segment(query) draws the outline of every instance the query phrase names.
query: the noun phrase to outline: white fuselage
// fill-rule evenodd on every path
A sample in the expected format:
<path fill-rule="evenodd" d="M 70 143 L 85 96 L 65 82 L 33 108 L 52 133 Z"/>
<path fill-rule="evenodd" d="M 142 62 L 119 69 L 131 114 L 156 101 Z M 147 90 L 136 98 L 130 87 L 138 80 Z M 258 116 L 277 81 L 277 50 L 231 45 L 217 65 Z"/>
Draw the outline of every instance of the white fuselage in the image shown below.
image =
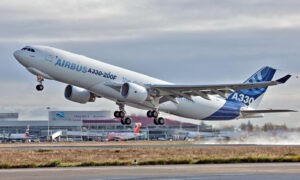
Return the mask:
<path fill-rule="evenodd" d="M 154 84 L 171 84 L 171 83 L 132 71 L 115 66 L 84 56 L 53 48 L 44 46 L 31 46 L 35 48 L 35 52 L 23 51 L 19 50 L 14 53 L 18 61 L 32 73 L 36 75 L 41 75 L 45 78 L 58 81 L 83 88 L 99 96 L 115 101 L 124 101 L 126 105 L 127 105 L 142 109 L 153 109 L 152 105 L 148 102 L 140 103 L 135 103 L 127 102 L 121 94 L 121 93 L 106 85 L 108 83 L 121 83 L 130 82 L 143 85 Z M 224 106 L 226 100 L 217 96 L 210 96 L 211 101 L 200 97 L 192 97 L 193 101 L 183 98 L 177 98 L 178 104 L 170 101 L 161 104 L 159 108 L 161 111 L 188 118 L 197 119 L 204 119 L 210 116 Z"/>
<path fill-rule="evenodd" d="M 26 136 L 26 134 L 9 134 L 11 135 L 7 138 L 12 139 L 26 139 L 30 137 Z"/>
<path fill-rule="evenodd" d="M 129 132 L 125 133 L 109 133 L 108 136 L 108 141 L 119 140 L 130 140 L 138 137 L 143 135 L 144 134 L 136 133 Z"/>

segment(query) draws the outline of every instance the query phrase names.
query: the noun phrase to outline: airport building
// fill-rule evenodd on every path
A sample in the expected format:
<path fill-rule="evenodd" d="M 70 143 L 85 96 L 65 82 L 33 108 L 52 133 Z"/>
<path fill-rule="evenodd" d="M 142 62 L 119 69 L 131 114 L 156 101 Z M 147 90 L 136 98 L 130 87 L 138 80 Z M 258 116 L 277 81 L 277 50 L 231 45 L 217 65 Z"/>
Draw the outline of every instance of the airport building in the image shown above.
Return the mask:
<path fill-rule="evenodd" d="M 140 122 L 142 123 L 141 132 L 146 133 L 145 139 L 168 138 L 173 138 L 175 133 L 177 138 L 179 133 L 184 135 L 184 131 L 208 131 L 213 128 L 203 123 L 199 125 L 188 123 L 184 123 L 177 121 L 166 119 L 165 125 L 161 126 L 154 125 L 153 120 L 143 116 L 132 116 L 132 124 L 128 126 L 125 126 L 120 123 L 120 120 L 113 117 L 113 112 L 109 111 L 49 111 L 48 120 L 19 120 L 18 117 L 19 117 L 18 113 L 0 113 L 0 134 L 19 133 L 24 133 L 28 125 L 30 128 L 30 135 L 38 137 L 46 137 L 55 133 L 60 132 L 60 135 L 65 136 L 81 137 L 81 139 L 85 139 L 94 140 L 94 137 L 101 136 L 102 138 L 110 132 L 128 132 L 134 130 L 135 123 Z"/>

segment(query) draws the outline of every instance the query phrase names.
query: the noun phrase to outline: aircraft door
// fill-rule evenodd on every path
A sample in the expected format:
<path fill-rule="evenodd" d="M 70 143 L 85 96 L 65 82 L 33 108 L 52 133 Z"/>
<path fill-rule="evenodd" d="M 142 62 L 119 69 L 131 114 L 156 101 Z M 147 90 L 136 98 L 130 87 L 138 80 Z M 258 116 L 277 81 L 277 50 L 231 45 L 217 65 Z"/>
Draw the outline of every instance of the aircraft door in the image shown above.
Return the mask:
<path fill-rule="evenodd" d="M 45 60 L 50 62 L 54 62 L 56 57 L 54 55 L 48 54 L 45 56 Z"/>

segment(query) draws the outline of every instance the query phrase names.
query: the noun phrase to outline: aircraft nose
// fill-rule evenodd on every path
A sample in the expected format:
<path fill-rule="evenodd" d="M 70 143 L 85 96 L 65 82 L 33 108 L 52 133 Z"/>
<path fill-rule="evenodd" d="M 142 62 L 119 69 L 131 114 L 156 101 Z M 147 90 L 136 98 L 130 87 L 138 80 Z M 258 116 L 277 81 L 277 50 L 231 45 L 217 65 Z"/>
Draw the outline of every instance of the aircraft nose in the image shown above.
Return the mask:
<path fill-rule="evenodd" d="M 13 54 L 15 58 L 15 59 L 20 60 L 20 55 L 21 57 L 20 52 L 20 50 L 18 50 L 13 53 Z"/>
<path fill-rule="evenodd" d="M 18 62 L 25 66 L 26 64 L 26 60 L 22 51 L 20 50 L 16 50 L 13 54 L 13 55 Z"/>

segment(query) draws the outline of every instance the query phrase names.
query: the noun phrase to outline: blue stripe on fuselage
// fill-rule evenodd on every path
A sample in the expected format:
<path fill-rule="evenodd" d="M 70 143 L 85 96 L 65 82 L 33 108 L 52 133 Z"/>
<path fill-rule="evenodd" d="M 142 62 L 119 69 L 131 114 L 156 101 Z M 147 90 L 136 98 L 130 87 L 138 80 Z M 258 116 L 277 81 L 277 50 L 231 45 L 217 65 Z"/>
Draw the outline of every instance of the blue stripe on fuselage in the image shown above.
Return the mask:
<path fill-rule="evenodd" d="M 229 120 L 237 118 L 239 115 L 240 117 L 240 110 L 244 105 L 242 103 L 230 101 L 227 100 L 225 104 L 224 104 L 222 108 L 221 108 L 210 116 L 203 119 L 206 120 Z"/>

